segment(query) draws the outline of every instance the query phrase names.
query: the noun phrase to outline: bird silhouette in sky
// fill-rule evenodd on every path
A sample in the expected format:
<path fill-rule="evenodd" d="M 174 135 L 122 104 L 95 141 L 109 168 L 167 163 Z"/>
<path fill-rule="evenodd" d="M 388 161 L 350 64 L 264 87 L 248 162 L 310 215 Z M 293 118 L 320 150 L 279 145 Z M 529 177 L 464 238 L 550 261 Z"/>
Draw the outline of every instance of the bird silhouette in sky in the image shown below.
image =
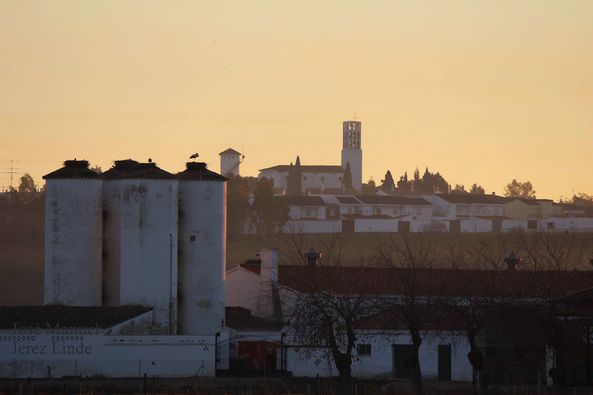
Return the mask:
<path fill-rule="evenodd" d="M 197 153 L 192 154 L 189 158 L 191 159 L 195 159 L 199 157 L 199 154 Z"/>

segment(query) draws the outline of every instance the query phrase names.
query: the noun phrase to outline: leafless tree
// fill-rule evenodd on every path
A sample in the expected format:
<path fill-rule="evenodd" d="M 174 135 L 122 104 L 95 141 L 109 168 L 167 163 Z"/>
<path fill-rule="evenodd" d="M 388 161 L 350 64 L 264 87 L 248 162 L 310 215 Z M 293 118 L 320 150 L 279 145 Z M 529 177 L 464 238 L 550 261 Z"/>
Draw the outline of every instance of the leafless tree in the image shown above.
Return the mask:
<path fill-rule="evenodd" d="M 443 296 L 438 270 L 433 270 L 440 260 L 440 247 L 441 241 L 438 235 L 420 234 L 399 235 L 383 238 L 378 242 L 376 251 L 378 263 L 382 266 L 393 269 L 395 284 L 393 284 L 393 294 L 383 299 L 383 307 L 385 312 L 394 322 L 403 324 L 409 332 L 413 347 L 413 354 L 408 362 L 410 369 L 410 377 L 413 391 L 417 395 L 423 395 L 422 374 L 419 359 L 419 350 L 424 337 L 428 334 L 427 330 L 442 318 L 440 315 Z"/>
<path fill-rule="evenodd" d="M 376 305 L 368 294 L 359 292 L 352 292 L 352 284 L 358 280 L 353 274 L 354 267 L 343 261 L 341 239 L 338 235 L 316 240 L 316 246 L 311 245 L 311 240 L 300 233 L 288 238 L 285 246 L 280 253 L 282 261 L 291 264 L 293 268 L 290 281 L 280 286 L 284 302 L 284 319 L 290 323 L 293 338 L 300 346 L 299 351 L 309 358 L 316 352 L 323 352 L 336 365 L 342 386 L 341 392 L 345 393 L 351 390 L 349 383 L 352 377 L 352 365 L 357 338 L 357 323 L 374 314 Z M 309 256 L 311 262 L 307 262 L 307 254 L 313 254 L 312 247 L 316 248 L 321 258 L 316 261 Z M 364 260 L 363 254 L 358 258 Z M 360 261 L 356 264 L 365 264 Z"/>
<path fill-rule="evenodd" d="M 466 337 L 470 347 L 470 351 L 467 356 L 472 368 L 472 384 L 475 395 L 479 392 L 477 373 L 484 369 L 484 357 L 478 345 L 478 336 L 487 328 L 489 321 L 489 314 L 494 306 L 504 300 L 500 297 L 510 295 L 500 286 L 505 282 L 497 281 L 492 275 L 494 271 L 498 271 L 503 268 L 507 243 L 503 237 L 491 238 L 480 238 L 476 244 L 463 243 L 456 239 L 449 239 L 445 249 L 445 258 L 449 265 L 450 270 L 444 275 L 450 277 L 442 281 L 456 282 L 459 293 L 454 297 L 443 300 L 443 307 L 452 314 L 452 319 L 459 319 L 463 324 Z"/>
<path fill-rule="evenodd" d="M 593 256 L 593 246 L 591 235 L 565 232 L 538 232 L 536 233 L 518 233 L 516 240 L 518 254 L 522 258 L 520 266 L 532 271 L 533 277 L 533 286 L 537 291 L 541 305 L 539 319 L 548 334 L 548 344 L 554 351 L 554 368 L 551 374 L 555 385 L 562 385 L 565 377 L 564 354 L 570 346 L 571 341 L 568 335 L 571 329 L 570 322 L 562 318 L 562 312 L 559 308 L 558 299 L 580 289 L 590 288 L 592 283 L 590 273 L 585 263 Z"/>

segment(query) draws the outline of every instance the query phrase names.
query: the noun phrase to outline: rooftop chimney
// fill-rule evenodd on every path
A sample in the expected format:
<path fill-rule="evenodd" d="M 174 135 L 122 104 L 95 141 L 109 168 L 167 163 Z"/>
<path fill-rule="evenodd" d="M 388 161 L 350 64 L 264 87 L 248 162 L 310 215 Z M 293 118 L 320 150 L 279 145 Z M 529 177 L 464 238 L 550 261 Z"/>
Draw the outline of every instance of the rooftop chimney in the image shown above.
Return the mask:
<path fill-rule="evenodd" d="M 321 256 L 321 254 L 317 252 L 311 247 L 309 251 L 306 253 L 304 255 L 307 261 L 308 265 L 313 267 L 317 266 L 317 262 L 318 260 Z"/>
<path fill-rule="evenodd" d="M 260 272 L 261 276 L 269 279 L 273 281 L 278 281 L 278 254 L 276 250 L 272 249 L 265 249 L 260 251 L 258 255 L 261 261 Z"/>

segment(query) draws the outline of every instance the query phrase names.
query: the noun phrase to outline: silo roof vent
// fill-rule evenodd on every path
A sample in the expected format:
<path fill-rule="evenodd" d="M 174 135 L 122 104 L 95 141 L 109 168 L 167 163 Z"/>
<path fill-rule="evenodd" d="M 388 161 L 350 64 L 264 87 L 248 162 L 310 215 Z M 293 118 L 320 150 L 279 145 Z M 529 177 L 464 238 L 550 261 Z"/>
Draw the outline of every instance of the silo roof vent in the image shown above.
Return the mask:
<path fill-rule="evenodd" d="M 89 169 L 89 162 L 86 160 L 75 160 L 67 160 L 63 163 L 64 167 L 47 174 L 43 176 L 43 179 L 66 179 L 70 178 L 75 179 L 87 179 L 98 178 L 99 174 Z"/>
<path fill-rule="evenodd" d="M 180 180 L 188 180 L 211 181 L 225 181 L 228 179 L 219 174 L 214 172 L 207 169 L 207 164 L 203 162 L 186 162 L 186 170 L 181 172 L 177 173 L 177 178 Z"/>

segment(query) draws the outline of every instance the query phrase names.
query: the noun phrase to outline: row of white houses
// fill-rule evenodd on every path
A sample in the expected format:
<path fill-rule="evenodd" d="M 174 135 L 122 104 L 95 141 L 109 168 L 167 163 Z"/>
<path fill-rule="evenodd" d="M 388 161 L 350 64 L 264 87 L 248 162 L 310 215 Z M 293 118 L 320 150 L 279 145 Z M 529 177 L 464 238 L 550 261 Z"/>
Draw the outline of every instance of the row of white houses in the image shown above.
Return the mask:
<path fill-rule="evenodd" d="M 509 198 L 494 195 L 450 194 L 434 194 L 416 197 L 376 195 L 341 195 L 287 196 L 277 197 L 287 204 L 289 211 L 289 220 L 283 227 L 282 231 L 286 233 L 329 233 L 352 232 L 425 232 L 434 231 L 458 233 L 474 233 L 518 230 L 551 231 L 569 231 L 584 232 L 593 230 L 593 217 L 585 217 L 585 211 L 562 205 L 546 199 L 531 199 Z"/>

